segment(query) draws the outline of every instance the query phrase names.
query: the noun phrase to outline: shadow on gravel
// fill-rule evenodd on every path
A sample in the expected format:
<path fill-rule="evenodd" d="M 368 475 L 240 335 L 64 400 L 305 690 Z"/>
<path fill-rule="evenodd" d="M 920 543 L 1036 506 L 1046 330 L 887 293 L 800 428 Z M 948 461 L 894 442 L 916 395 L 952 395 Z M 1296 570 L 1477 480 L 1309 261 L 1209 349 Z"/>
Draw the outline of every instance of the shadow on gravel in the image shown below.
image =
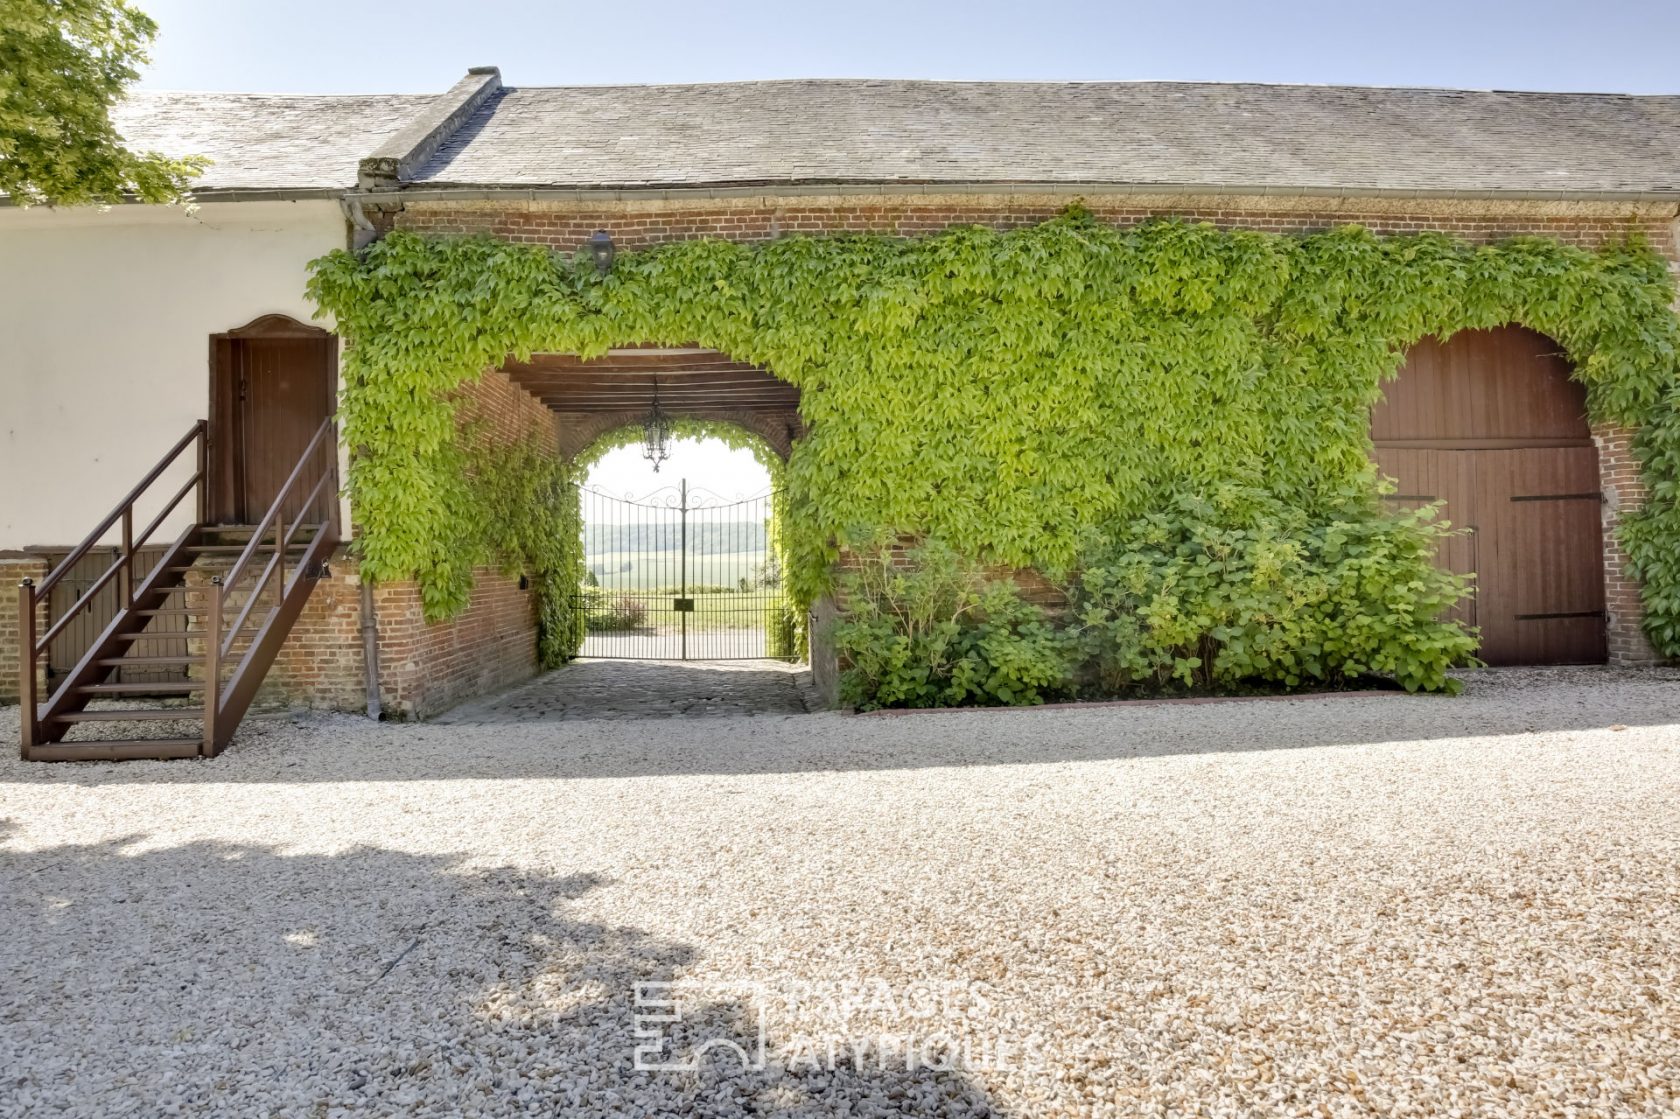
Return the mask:
<path fill-rule="evenodd" d="M 227 754 L 209 761 L 32 764 L 0 760 L 0 786 L 207 783 L 229 784 L 457 780 L 577 780 L 675 776 L 737 776 L 1047 763 L 1404 743 L 1475 737 L 1519 741 L 1523 736 L 1680 725 L 1680 669 L 1489 670 L 1473 673 L 1463 696 L 1336 694 L 1212 703 L 957 710 L 882 718 L 826 713 L 785 717 L 525 720 L 465 725 L 374 723 L 352 716 L 311 715 L 248 719 Z M 0 751 L 15 756 L 17 723 L 15 708 L 0 712 Z"/>
<path fill-rule="evenodd" d="M 0 927 L 6 929 L 5 982 L 0 985 L 0 1109 L 12 1114 L 332 1113 L 620 1115 L 639 1105 L 645 1114 L 812 1116 L 838 1114 L 996 1116 L 985 1090 L 962 1072 L 893 1068 L 782 1071 L 775 1066 L 756 1072 L 715 1051 L 700 1072 L 635 1071 L 635 985 L 671 981 L 696 959 L 691 947 L 569 916 L 570 903 L 605 884 L 590 876 L 552 878 L 508 869 L 472 868 L 460 860 L 361 847 L 335 855 L 289 854 L 264 845 L 201 843 L 153 850 L 136 836 L 108 843 L 23 851 L 0 844 Z M 657 1025 L 656 1051 L 680 1059 L 692 1046 L 720 1039 L 752 1052 L 760 1015 L 739 999 L 684 1001 L 680 1022 Z"/>

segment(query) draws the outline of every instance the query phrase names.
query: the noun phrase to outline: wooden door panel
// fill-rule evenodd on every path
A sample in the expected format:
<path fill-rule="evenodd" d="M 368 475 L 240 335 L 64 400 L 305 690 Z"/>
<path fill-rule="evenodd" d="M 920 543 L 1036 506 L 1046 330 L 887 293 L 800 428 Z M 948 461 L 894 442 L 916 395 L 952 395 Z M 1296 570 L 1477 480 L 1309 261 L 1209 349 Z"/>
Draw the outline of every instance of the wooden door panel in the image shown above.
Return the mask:
<path fill-rule="evenodd" d="M 1482 659 L 1498 665 L 1602 662 L 1607 654 L 1598 460 L 1585 415 L 1585 394 L 1556 341 L 1522 327 L 1508 327 L 1458 333 L 1445 342 L 1427 337 L 1408 352 L 1405 365 L 1372 413 L 1373 456 L 1381 469 L 1399 481 L 1396 505 L 1417 505 L 1430 496 L 1446 500 L 1446 517 L 1457 526 L 1473 526 L 1473 534 L 1443 542 L 1439 558 L 1450 571 L 1476 573 L 1476 603 L 1455 616 L 1480 626 Z"/>
<path fill-rule="evenodd" d="M 1570 367 L 1558 344 L 1543 335 L 1518 327 L 1460 332 L 1444 343 L 1434 338 L 1421 339 L 1407 354 L 1405 366 L 1396 380 L 1385 386 L 1384 398 L 1372 411 L 1372 436 L 1379 443 L 1412 442 L 1504 442 L 1528 444 L 1590 440 L 1584 386 L 1572 379 Z"/>
<path fill-rule="evenodd" d="M 321 343 L 311 339 L 254 339 L 245 341 L 242 423 L 244 470 L 242 505 L 247 522 L 262 516 L 284 484 L 319 426 L 330 413 L 329 389 Z M 297 510 L 286 509 L 288 518 Z"/>
<path fill-rule="evenodd" d="M 1478 451 L 1486 540 L 1496 551 L 1482 608 L 1485 661 L 1494 664 L 1594 663 L 1607 656 L 1602 555 L 1602 507 L 1595 447 Z"/>
<path fill-rule="evenodd" d="M 1397 491 L 1384 498 L 1395 509 L 1416 509 L 1439 501 L 1445 504 L 1437 516 L 1464 532 L 1443 539 L 1437 553 L 1440 566 L 1457 574 L 1474 575 L 1478 572 L 1480 540 L 1476 530 L 1478 512 L 1474 482 L 1473 452 L 1425 449 L 1378 447 L 1373 454 L 1380 471 L 1396 481 Z M 1472 593 L 1447 615 L 1471 627 L 1478 624 L 1478 597 Z"/>

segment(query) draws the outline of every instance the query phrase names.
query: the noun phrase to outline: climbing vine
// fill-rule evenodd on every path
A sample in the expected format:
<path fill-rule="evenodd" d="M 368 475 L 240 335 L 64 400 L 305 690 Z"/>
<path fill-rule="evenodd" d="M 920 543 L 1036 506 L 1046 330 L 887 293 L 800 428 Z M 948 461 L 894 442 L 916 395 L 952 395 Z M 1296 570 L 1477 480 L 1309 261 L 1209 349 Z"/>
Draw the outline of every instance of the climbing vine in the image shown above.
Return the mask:
<path fill-rule="evenodd" d="M 613 346 L 698 344 L 765 367 L 799 387 L 807 434 L 786 464 L 781 539 L 795 601 L 806 603 L 827 586 L 840 539 L 862 528 L 930 536 L 985 562 L 1067 573 L 1092 537 L 1166 505 L 1173 495 L 1247 486 L 1305 511 L 1345 514 L 1349 494 L 1363 494 L 1375 518 L 1377 477 L 1369 461 L 1368 411 L 1409 346 L 1422 337 L 1518 322 L 1557 338 L 1573 360 L 1594 420 L 1635 427 L 1651 501 L 1624 522 L 1622 541 L 1645 584 L 1647 630 L 1660 649 L 1680 654 L 1680 325 L 1671 309 L 1673 285 L 1661 258 L 1634 239 L 1593 252 L 1534 237 L 1477 247 L 1439 233 L 1381 238 L 1359 227 L 1289 237 L 1170 221 L 1117 230 L 1076 209 L 1036 227 L 1004 232 L 970 226 L 916 241 L 873 236 L 791 237 L 753 246 L 703 239 L 623 255 L 605 279 L 574 256 L 486 239 L 392 234 L 357 255 L 337 251 L 315 263 L 309 291 L 348 340 L 341 425 L 354 454 L 349 478 L 367 571 L 377 580 L 420 576 L 432 617 L 459 608 L 471 571 L 448 554 L 460 475 L 450 390 L 507 360 L 543 351 L 599 356 Z"/>
<path fill-rule="evenodd" d="M 552 445 L 536 430 L 512 440 L 498 439 L 470 411 L 458 427 L 455 442 L 442 456 L 447 465 L 437 494 L 449 513 L 446 532 L 435 540 L 430 562 L 434 577 L 421 583 L 422 598 L 427 617 L 446 617 L 466 606 L 474 567 L 498 564 L 508 576 L 522 575 L 530 580 L 537 602 L 539 664 L 554 667 L 574 657 L 583 638 L 583 622 L 576 593 L 584 574 L 577 468 L 555 456 Z"/>

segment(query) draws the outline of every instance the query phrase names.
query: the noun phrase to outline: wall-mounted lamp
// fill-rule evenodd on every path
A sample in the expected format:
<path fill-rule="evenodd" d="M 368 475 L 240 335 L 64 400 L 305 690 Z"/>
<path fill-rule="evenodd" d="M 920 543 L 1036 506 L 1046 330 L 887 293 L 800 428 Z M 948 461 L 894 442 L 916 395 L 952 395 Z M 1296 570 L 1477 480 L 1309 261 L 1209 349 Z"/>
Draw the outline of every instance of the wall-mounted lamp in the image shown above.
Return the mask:
<path fill-rule="evenodd" d="M 597 230 L 589 239 L 587 244 L 599 273 L 604 277 L 610 272 L 616 252 L 612 238 L 606 230 Z"/>

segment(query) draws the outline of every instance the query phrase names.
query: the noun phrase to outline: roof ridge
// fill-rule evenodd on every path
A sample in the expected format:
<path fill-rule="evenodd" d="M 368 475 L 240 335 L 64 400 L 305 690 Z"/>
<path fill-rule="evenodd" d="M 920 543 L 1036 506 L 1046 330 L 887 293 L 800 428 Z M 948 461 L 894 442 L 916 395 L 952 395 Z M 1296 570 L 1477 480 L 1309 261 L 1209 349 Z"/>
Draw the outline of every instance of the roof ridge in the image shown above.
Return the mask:
<path fill-rule="evenodd" d="M 1664 93 L 1642 93 L 1608 90 L 1533 90 L 1416 85 L 1391 85 L 1327 82 L 1269 82 L 1245 80 L 1162 79 L 1154 78 L 1130 79 L 1091 78 L 1075 79 L 958 79 L 928 78 L 808 76 L 804 77 L 749 78 L 680 82 L 611 82 L 546 85 L 516 84 L 503 86 L 509 92 L 530 91 L 642 89 L 680 89 L 807 84 L 832 85 L 876 83 L 902 85 L 995 87 L 1114 86 L 1176 86 L 1214 88 L 1249 88 L 1273 90 L 1314 90 L 1360 92 L 1410 92 L 1444 94 L 1485 94 L 1560 97 L 1653 98 L 1680 98 L 1680 90 Z"/>

